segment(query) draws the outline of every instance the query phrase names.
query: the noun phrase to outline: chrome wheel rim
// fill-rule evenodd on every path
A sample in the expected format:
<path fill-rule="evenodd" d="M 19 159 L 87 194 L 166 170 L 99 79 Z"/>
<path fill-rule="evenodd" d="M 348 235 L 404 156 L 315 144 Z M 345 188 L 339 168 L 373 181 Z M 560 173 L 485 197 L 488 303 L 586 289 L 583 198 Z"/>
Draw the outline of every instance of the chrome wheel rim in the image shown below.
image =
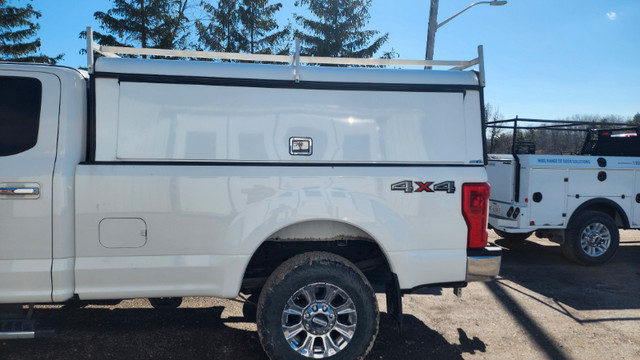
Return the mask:
<path fill-rule="evenodd" d="M 299 354 L 309 358 L 326 358 L 334 355 L 345 348 L 352 339 L 356 329 L 357 317 L 355 305 L 347 293 L 337 286 L 327 283 L 314 283 L 301 288 L 290 297 L 283 310 L 281 322 L 283 334 L 288 344 Z"/>
<path fill-rule="evenodd" d="M 580 240 L 581 247 L 585 254 L 591 257 L 598 257 L 603 255 L 609 248 L 611 244 L 611 234 L 608 228 L 604 224 L 598 223 L 593 223 L 586 226 L 581 233 Z"/>

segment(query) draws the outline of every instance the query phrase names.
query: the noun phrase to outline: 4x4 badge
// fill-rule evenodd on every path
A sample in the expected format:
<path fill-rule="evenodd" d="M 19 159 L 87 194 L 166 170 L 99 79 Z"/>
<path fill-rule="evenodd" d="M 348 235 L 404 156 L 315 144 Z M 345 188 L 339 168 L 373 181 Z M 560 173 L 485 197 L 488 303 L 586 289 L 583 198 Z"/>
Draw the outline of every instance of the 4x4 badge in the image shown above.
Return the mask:
<path fill-rule="evenodd" d="M 434 182 L 427 181 L 425 182 L 406 180 L 391 184 L 391 191 L 402 191 L 406 193 L 423 192 L 431 193 L 437 191 L 444 191 L 447 193 L 455 193 L 455 185 L 454 181 L 446 181 L 438 183 L 433 186 Z M 414 182 L 417 186 L 417 189 L 414 190 Z"/>

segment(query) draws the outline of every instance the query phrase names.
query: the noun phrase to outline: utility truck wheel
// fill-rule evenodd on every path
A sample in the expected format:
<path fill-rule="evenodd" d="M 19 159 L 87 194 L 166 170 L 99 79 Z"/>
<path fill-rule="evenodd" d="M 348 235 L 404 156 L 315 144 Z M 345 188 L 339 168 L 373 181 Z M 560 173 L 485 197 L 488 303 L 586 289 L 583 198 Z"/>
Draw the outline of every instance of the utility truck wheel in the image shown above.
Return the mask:
<path fill-rule="evenodd" d="M 619 243 L 619 231 L 613 219 L 609 215 L 591 210 L 580 215 L 573 221 L 569 225 L 566 230 L 565 237 L 565 241 L 562 247 L 563 254 L 568 258 L 573 261 L 583 265 L 597 265 L 604 264 L 612 258 L 617 250 Z"/>
<path fill-rule="evenodd" d="M 166 310 L 176 309 L 181 305 L 182 301 L 182 297 L 162 297 L 160 298 L 149 298 L 150 303 L 155 309 Z"/>
<path fill-rule="evenodd" d="M 502 231 L 497 229 L 493 229 L 496 234 L 500 237 L 508 241 L 518 242 L 523 241 L 533 234 L 533 232 L 521 233 L 510 233 Z"/>
<path fill-rule="evenodd" d="M 291 258 L 278 267 L 271 275 L 263 287 L 258 303 L 257 316 L 258 334 L 263 348 L 270 359 L 349 359 L 363 359 L 372 347 L 378 331 L 379 316 L 377 303 L 373 289 L 360 270 L 347 260 L 334 254 L 323 252 L 309 252 Z"/>

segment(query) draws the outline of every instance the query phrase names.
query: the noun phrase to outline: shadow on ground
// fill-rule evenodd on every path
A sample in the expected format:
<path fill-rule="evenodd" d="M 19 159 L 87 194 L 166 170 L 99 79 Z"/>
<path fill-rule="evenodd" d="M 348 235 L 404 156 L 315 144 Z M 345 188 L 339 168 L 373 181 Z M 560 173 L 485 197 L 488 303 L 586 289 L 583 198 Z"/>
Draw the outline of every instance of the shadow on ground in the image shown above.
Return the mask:
<path fill-rule="evenodd" d="M 640 309 L 640 249 L 640 242 L 623 242 L 614 258 L 608 263 L 598 266 L 582 266 L 571 262 L 563 257 L 560 246 L 541 240 L 531 241 L 531 236 L 530 240 L 517 242 L 500 239 L 495 242 L 503 248 L 502 264 L 500 273 L 501 277 L 557 302 L 565 304 L 577 310 L 607 310 Z"/>
<path fill-rule="evenodd" d="M 37 310 L 36 316 L 43 325 L 53 326 L 59 330 L 58 336 L 52 339 L 18 340 L 0 342 L 0 358 L 4 360 L 49 359 L 149 359 L 267 359 L 261 347 L 255 331 L 235 329 L 234 324 L 246 322 L 243 317 L 221 318 L 223 307 L 200 308 L 181 308 L 173 310 L 102 308 L 73 308 L 68 306 L 60 309 Z M 431 329 L 413 315 L 403 315 L 404 326 L 400 331 L 387 313 L 380 313 L 380 330 L 375 344 L 367 359 L 416 359 L 433 358 L 462 359 L 463 352 L 472 354 L 486 351 L 486 346 L 481 339 L 468 337 L 463 329 L 458 329 L 460 344 L 451 344 L 437 332 Z"/>
<path fill-rule="evenodd" d="M 201 308 L 189 308 L 163 311 L 152 309 L 87 308 L 77 309 L 68 307 L 62 309 L 38 310 L 35 315 L 41 324 L 55 327 L 60 333 L 53 339 L 15 340 L 0 343 L 0 356 L 3 360 L 48 359 L 166 359 L 267 359 L 260 347 L 256 332 L 236 329 L 227 325 L 221 318 L 223 307 Z"/>
<path fill-rule="evenodd" d="M 476 337 L 470 339 L 463 329 L 458 328 L 459 344 L 451 344 L 439 333 L 431 329 L 415 316 L 407 314 L 403 315 L 403 326 L 400 330 L 386 313 L 380 313 L 380 330 L 374 346 L 367 359 L 401 360 L 416 359 L 463 359 L 462 354 L 466 353 L 473 354 L 486 351 L 486 345 L 482 340 Z"/>

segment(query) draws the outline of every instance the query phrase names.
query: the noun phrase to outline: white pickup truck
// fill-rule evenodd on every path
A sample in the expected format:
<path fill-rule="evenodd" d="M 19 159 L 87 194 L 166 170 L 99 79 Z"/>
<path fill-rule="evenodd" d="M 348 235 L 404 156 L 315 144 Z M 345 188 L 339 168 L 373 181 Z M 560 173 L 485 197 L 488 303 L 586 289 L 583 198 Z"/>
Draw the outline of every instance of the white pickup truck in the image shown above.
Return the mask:
<path fill-rule="evenodd" d="M 544 155 L 535 153 L 535 143 L 513 143 L 511 155 L 489 155 L 487 170 L 492 189 L 491 193 L 489 225 L 498 235 L 507 240 L 518 241 L 525 239 L 535 232 L 536 236 L 561 244 L 563 254 L 569 259 L 582 265 L 596 265 L 605 263 L 613 257 L 619 245 L 619 229 L 640 229 L 640 132 L 639 127 L 617 123 L 587 123 L 575 121 L 555 121 L 517 118 L 489 123 L 489 127 L 503 127 L 513 121 L 514 136 L 519 129 L 557 130 L 566 131 L 567 127 L 586 133 L 584 144 L 578 155 Z M 584 126 L 614 126 L 615 128 L 585 130 Z"/>
<path fill-rule="evenodd" d="M 453 62 L 449 71 L 301 66 L 300 63 L 389 64 L 384 61 L 209 53 L 101 47 L 92 42 L 89 30 L 89 73 L 63 67 L 0 63 L 0 304 L 33 304 L 151 297 L 157 306 L 175 306 L 183 296 L 237 297 L 239 293 L 260 294 L 257 306 L 258 333 L 266 354 L 273 359 L 308 358 L 352 359 L 365 357 L 378 332 L 378 307 L 372 284 L 385 287 L 389 313 L 401 317 L 401 295 L 426 286 L 460 289 L 470 281 L 488 280 L 499 273 L 500 249 L 487 244 L 488 183 L 484 165 L 482 108 L 483 72 L 459 70 L 482 62 L 481 57 L 469 62 Z M 5 318 L 0 324 L 0 340 L 38 335 L 25 321 Z M 144 55 L 236 59 L 232 62 L 181 61 L 120 58 L 113 53 Z M 264 65 L 245 62 L 292 62 L 288 65 Z"/>

